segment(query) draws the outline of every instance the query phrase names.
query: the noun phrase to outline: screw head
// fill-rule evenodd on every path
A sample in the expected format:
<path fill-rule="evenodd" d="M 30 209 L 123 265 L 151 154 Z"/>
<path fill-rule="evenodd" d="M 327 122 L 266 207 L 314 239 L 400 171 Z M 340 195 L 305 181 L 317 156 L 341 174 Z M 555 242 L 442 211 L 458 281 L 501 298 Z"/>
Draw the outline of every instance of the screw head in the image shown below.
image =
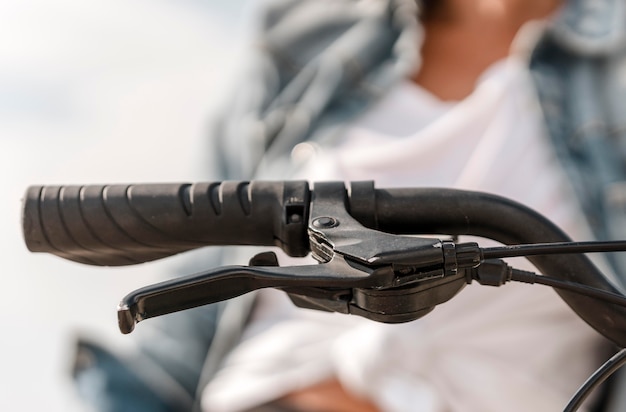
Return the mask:
<path fill-rule="evenodd" d="M 337 219 L 330 217 L 320 217 L 313 220 L 312 225 L 317 228 L 322 229 L 326 229 L 335 227 L 339 225 L 339 221 Z"/>
<path fill-rule="evenodd" d="M 301 215 L 297 214 L 293 213 L 295 214 L 291 214 L 288 218 L 288 223 L 301 223 L 302 221 L 303 220 Z"/>

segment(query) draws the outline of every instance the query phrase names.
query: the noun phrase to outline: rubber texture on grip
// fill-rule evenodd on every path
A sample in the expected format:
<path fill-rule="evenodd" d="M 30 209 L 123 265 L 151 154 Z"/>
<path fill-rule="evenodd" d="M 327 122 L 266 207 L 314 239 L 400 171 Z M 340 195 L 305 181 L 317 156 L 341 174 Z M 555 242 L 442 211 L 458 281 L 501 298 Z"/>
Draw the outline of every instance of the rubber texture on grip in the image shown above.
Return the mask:
<path fill-rule="evenodd" d="M 217 182 L 192 184 L 185 183 L 125 185 L 54 186 L 32 187 L 27 190 L 23 206 L 23 232 L 28 249 L 34 252 L 48 252 L 70 260 L 93 265 L 110 266 L 134 264 L 158 259 L 188 250 L 211 245 L 237 245 L 280 246 L 291 256 L 302 256 L 307 254 L 306 227 L 309 198 L 308 184 L 304 182 Z"/>

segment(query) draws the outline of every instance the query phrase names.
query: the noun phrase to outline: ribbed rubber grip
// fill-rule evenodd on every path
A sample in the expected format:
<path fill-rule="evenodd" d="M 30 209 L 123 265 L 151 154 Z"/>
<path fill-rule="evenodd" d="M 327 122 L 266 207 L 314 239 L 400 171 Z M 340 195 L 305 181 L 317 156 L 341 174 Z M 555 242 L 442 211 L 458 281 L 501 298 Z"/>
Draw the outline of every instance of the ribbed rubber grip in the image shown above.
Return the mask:
<path fill-rule="evenodd" d="M 307 182 L 227 182 L 212 183 L 63 186 L 45 186 L 31 187 L 27 190 L 23 204 L 23 232 L 28 249 L 34 252 L 47 252 L 81 263 L 106 266 L 128 265 L 154 260 L 195 248 L 211 245 L 242 245 L 279 246 L 290 256 L 305 256 L 308 252 L 306 233 L 310 193 Z"/>

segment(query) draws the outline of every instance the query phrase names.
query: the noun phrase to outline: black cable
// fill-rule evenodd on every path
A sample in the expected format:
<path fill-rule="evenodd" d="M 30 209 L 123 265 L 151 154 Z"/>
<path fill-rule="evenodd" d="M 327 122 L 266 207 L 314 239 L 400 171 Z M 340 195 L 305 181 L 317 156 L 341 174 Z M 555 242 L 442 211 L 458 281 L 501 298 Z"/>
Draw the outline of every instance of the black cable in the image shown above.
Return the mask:
<path fill-rule="evenodd" d="M 626 296 L 624 296 L 578 283 L 559 279 L 548 276 L 537 275 L 536 273 L 511 268 L 505 261 L 492 261 L 485 268 L 486 272 L 482 275 L 492 274 L 489 280 L 493 281 L 494 278 L 503 277 L 497 282 L 492 284 L 494 285 L 498 283 L 502 284 L 507 281 L 513 281 L 550 286 L 554 288 L 561 289 L 591 297 L 600 299 L 618 305 L 626 307 Z M 569 401 L 563 412 L 575 412 L 589 396 L 594 390 L 598 388 L 601 384 L 626 363 L 626 348 L 621 350 L 607 361 L 590 376 L 576 392 Z M 477 273 L 477 278 L 480 278 L 480 265 Z"/>
<path fill-rule="evenodd" d="M 619 351 L 599 368 L 587 379 L 570 400 L 564 410 L 564 412 L 575 412 L 593 391 L 594 390 L 616 371 L 626 363 L 626 348 Z"/>
<path fill-rule="evenodd" d="M 536 255 L 559 254 L 585 253 L 600 252 L 609 252 L 626 251 L 626 241 L 598 241 L 576 242 L 561 242 L 514 245 L 496 247 L 482 248 L 483 259 L 496 259 L 510 257 Z"/>
<path fill-rule="evenodd" d="M 621 306 L 626 307 L 626 296 L 614 293 L 582 284 L 563 280 L 547 276 L 539 275 L 532 272 L 529 272 L 516 269 L 512 269 L 510 281 L 517 281 L 532 284 L 540 284 L 549 286 L 556 288 L 573 292 L 598 299 Z"/>
<path fill-rule="evenodd" d="M 499 286 L 509 281 L 516 281 L 531 284 L 540 284 L 568 291 L 603 300 L 607 302 L 626 307 L 626 296 L 610 292 L 578 283 L 563 280 L 526 271 L 511 268 L 505 261 L 492 258 L 519 256 L 529 254 L 542 254 L 546 251 L 550 253 L 581 253 L 583 248 L 585 252 L 594 251 L 607 251 L 607 246 L 621 249 L 626 242 L 582 242 L 578 243 L 526 245 L 509 247 L 482 249 L 488 253 L 484 254 L 484 259 L 491 258 L 472 270 L 472 278 L 484 285 Z M 593 373 L 576 392 L 565 408 L 563 412 L 573 412 L 577 411 L 590 394 L 596 389 L 609 377 L 626 363 L 626 347 L 612 357 Z M 564 248 L 568 252 L 561 252 Z"/>

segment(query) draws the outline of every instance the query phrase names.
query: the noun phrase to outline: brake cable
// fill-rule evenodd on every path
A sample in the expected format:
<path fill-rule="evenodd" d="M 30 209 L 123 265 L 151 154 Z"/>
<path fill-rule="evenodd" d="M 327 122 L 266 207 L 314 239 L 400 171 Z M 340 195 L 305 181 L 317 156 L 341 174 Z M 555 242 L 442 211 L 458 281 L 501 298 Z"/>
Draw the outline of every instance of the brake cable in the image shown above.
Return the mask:
<path fill-rule="evenodd" d="M 626 241 L 589 241 L 587 242 L 567 242 L 532 244 L 499 246 L 497 247 L 481 248 L 482 256 L 484 260 L 480 265 L 472 270 L 472 278 L 478 281 L 481 285 L 500 286 L 509 281 L 515 281 L 530 284 L 539 284 L 576 293 L 626 307 L 626 296 L 606 291 L 576 282 L 565 281 L 561 279 L 513 268 L 499 258 L 514 257 L 524 257 L 530 255 L 584 253 L 626 251 Z M 626 348 L 622 348 L 602 365 L 580 386 L 564 408 L 564 412 L 574 412 L 578 410 L 591 393 L 595 390 L 626 363 Z"/>
<path fill-rule="evenodd" d="M 577 391 L 565 407 L 564 412 L 576 412 L 582 404 L 593 391 L 597 388 L 608 378 L 615 372 L 621 368 L 626 362 L 626 348 L 620 350 L 596 370 L 583 384 Z"/>
<path fill-rule="evenodd" d="M 626 251 L 626 241 L 621 240 L 617 241 L 601 241 L 569 242 L 539 243 L 517 245 L 510 245 L 495 247 L 482 248 L 482 254 L 484 259 L 491 259 L 522 256 L 556 254 L 572 254 L 602 252 L 613 252 Z"/>

